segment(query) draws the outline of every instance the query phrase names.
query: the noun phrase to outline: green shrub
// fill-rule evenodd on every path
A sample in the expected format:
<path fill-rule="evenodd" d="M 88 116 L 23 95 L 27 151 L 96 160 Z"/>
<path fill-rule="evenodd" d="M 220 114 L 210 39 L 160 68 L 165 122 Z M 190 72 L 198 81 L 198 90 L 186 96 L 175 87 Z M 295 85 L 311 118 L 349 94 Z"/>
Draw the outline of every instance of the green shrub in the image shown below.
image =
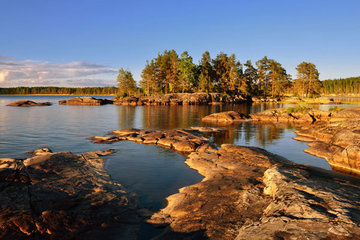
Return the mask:
<path fill-rule="evenodd" d="M 333 106 L 331 107 L 330 107 L 328 111 L 333 112 L 338 112 L 344 109 L 338 106 Z"/>
<path fill-rule="evenodd" d="M 301 105 L 297 105 L 296 107 L 289 107 L 285 109 L 286 112 L 291 113 L 306 113 L 310 111 L 312 109 L 309 107 Z"/>

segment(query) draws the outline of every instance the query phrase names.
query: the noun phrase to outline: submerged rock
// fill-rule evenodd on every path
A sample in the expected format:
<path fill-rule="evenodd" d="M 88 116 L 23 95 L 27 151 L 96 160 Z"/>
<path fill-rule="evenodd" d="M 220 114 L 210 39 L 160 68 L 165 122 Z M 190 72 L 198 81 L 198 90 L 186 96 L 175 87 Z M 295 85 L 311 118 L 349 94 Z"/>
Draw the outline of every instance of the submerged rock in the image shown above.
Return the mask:
<path fill-rule="evenodd" d="M 113 102 L 113 101 L 106 99 L 97 99 L 93 97 L 76 97 L 66 100 L 60 100 L 58 103 L 62 105 L 97 105 L 112 104 Z"/>
<path fill-rule="evenodd" d="M 40 102 L 38 103 L 33 101 L 27 100 L 20 100 L 22 101 L 17 101 L 6 105 L 9 106 L 24 107 L 39 106 L 49 106 L 53 104 L 50 102 Z"/>
<path fill-rule="evenodd" d="M 96 153 L 85 153 L 76 155 L 69 153 L 56 153 L 36 156 L 25 160 L 14 167 L 0 172 L 0 239 L 94 239 L 114 237 L 118 239 L 135 239 L 141 219 L 138 213 L 137 196 L 129 192 L 122 186 L 114 182 L 103 168 L 104 162 Z"/>

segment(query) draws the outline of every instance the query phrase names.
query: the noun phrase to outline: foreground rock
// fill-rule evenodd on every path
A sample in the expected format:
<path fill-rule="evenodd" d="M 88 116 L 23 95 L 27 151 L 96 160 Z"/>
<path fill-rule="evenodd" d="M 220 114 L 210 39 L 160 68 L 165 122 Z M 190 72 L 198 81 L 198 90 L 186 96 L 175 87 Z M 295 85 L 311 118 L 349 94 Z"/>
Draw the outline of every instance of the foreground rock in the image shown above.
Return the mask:
<path fill-rule="evenodd" d="M 196 147 L 188 156 L 186 163 L 205 177 L 203 181 L 197 184 L 179 189 L 178 193 L 167 198 L 168 202 L 167 207 L 154 214 L 148 222 L 160 227 L 167 226 L 166 231 L 155 239 L 285 239 L 360 239 L 360 180 L 352 177 L 312 167 L 295 164 L 283 158 L 258 148 L 229 145 L 222 145 L 221 149 Z M 149 139 L 149 143 L 156 144 L 167 147 L 158 142 L 177 136 L 184 141 L 187 137 L 180 131 L 148 131 L 136 129 L 127 129 L 113 132 L 117 137 L 144 144 L 145 139 Z M 201 137 L 189 137 L 195 139 Z"/>
<path fill-rule="evenodd" d="M 208 122 L 222 124 L 230 124 L 241 121 L 248 120 L 250 119 L 250 116 L 245 114 L 233 111 L 228 111 L 226 112 L 214 113 L 204 117 L 202 119 L 203 122 Z"/>
<path fill-rule="evenodd" d="M 129 97 L 125 98 L 113 98 L 114 104 L 121 105 L 141 106 L 144 105 L 194 105 L 215 104 L 213 105 L 220 104 L 235 104 L 247 102 L 252 100 L 244 98 L 240 96 L 230 96 L 225 94 L 213 93 L 172 93 L 168 94 L 155 96 Z"/>
<path fill-rule="evenodd" d="M 136 239 L 138 224 L 141 219 L 138 215 L 137 197 L 129 193 L 119 184 L 112 181 L 109 175 L 103 168 L 103 160 L 95 153 L 86 153 L 77 155 L 70 153 L 52 153 L 41 150 L 42 154 L 25 160 L 5 159 L 0 159 L 0 239 L 115 239 Z"/>
<path fill-rule="evenodd" d="M 60 100 L 58 103 L 62 105 L 99 105 L 110 104 L 114 103 L 110 100 L 106 99 L 98 99 L 91 97 L 76 97 L 66 100 Z"/>
<path fill-rule="evenodd" d="M 49 102 L 40 102 L 38 103 L 33 101 L 27 100 L 20 100 L 22 101 L 18 101 L 8 104 L 7 106 L 23 107 L 40 106 L 49 106 L 53 104 Z"/>

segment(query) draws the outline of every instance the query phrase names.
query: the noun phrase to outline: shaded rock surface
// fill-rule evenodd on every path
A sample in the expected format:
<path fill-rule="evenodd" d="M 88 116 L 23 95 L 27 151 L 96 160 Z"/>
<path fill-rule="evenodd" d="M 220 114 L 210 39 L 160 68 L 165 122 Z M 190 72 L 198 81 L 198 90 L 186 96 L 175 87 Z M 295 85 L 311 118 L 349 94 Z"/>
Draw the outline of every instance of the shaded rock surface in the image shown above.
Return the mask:
<path fill-rule="evenodd" d="M 7 163 L 13 167 L 0 168 L 0 239 L 114 239 L 114 235 L 118 239 L 136 239 L 138 224 L 141 219 L 138 215 L 137 196 L 129 192 L 119 184 L 113 182 L 108 174 L 103 168 L 103 160 L 95 153 L 91 152 L 76 155 L 68 152 L 62 153 L 51 153 L 39 155 L 25 160 L 0 159 L 2 163 Z"/>
<path fill-rule="evenodd" d="M 110 104 L 114 103 L 110 100 L 106 99 L 97 99 L 93 97 L 76 97 L 66 100 L 60 100 L 58 103 L 62 105 L 99 105 Z"/>
<path fill-rule="evenodd" d="M 19 101 L 14 102 L 6 105 L 9 106 L 24 107 L 39 106 L 49 106 L 53 104 L 49 102 L 38 102 L 38 103 L 33 101 L 27 100 L 21 100 Z"/>
<path fill-rule="evenodd" d="M 224 103 L 235 104 L 247 102 L 250 100 L 239 96 L 230 96 L 225 94 L 213 93 L 170 93 L 172 94 L 167 94 L 155 96 L 130 97 L 124 98 L 113 98 L 114 104 L 121 105 L 141 106 L 142 105 L 191 105 L 214 104 L 226 104 Z"/>
<path fill-rule="evenodd" d="M 224 144 L 220 149 L 196 147 L 188 156 L 186 163 L 192 168 L 197 170 L 204 178 L 202 182 L 179 189 L 179 193 L 169 196 L 167 207 L 152 215 L 148 222 L 160 227 L 166 226 L 166 231 L 155 239 L 333 239 L 360 239 L 360 179 L 312 167 L 296 164 L 262 149 L 253 147 L 244 147 Z M 135 129 L 127 129 L 112 132 L 119 138 L 123 137 L 128 140 L 143 143 L 147 135 L 149 141 L 155 139 L 152 143 L 165 147 L 173 146 L 173 140 L 178 137 L 188 143 L 188 136 L 181 130 L 150 131 Z M 191 136 L 192 140 L 201 138 Z"/>

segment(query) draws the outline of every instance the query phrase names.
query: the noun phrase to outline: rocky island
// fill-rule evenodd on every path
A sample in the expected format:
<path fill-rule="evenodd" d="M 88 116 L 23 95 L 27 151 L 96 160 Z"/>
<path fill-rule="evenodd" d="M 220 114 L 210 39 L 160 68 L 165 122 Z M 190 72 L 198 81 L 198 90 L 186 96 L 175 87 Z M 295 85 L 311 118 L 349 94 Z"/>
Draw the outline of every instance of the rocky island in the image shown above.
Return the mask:
<path fill-rule="evenodd" d="M 92 97 L 76 97 L 66 100 L 60 100 L 58 103 L 61 105 L 99 105 L 112 104 L 112 102 L 111 100 L 103 99 L 99 99 Z"/>
<path fill-rule="evenodd" d="M 49 106 L 53 104 L 49 102 L 40 102 L 38 103 L 33 101 L 27 100 L 19 100 L 21 101 L 12 102 L 14 103 L 7 104 L 7 106 L 21 107 L 25 107 L 40 106 Z"/>

